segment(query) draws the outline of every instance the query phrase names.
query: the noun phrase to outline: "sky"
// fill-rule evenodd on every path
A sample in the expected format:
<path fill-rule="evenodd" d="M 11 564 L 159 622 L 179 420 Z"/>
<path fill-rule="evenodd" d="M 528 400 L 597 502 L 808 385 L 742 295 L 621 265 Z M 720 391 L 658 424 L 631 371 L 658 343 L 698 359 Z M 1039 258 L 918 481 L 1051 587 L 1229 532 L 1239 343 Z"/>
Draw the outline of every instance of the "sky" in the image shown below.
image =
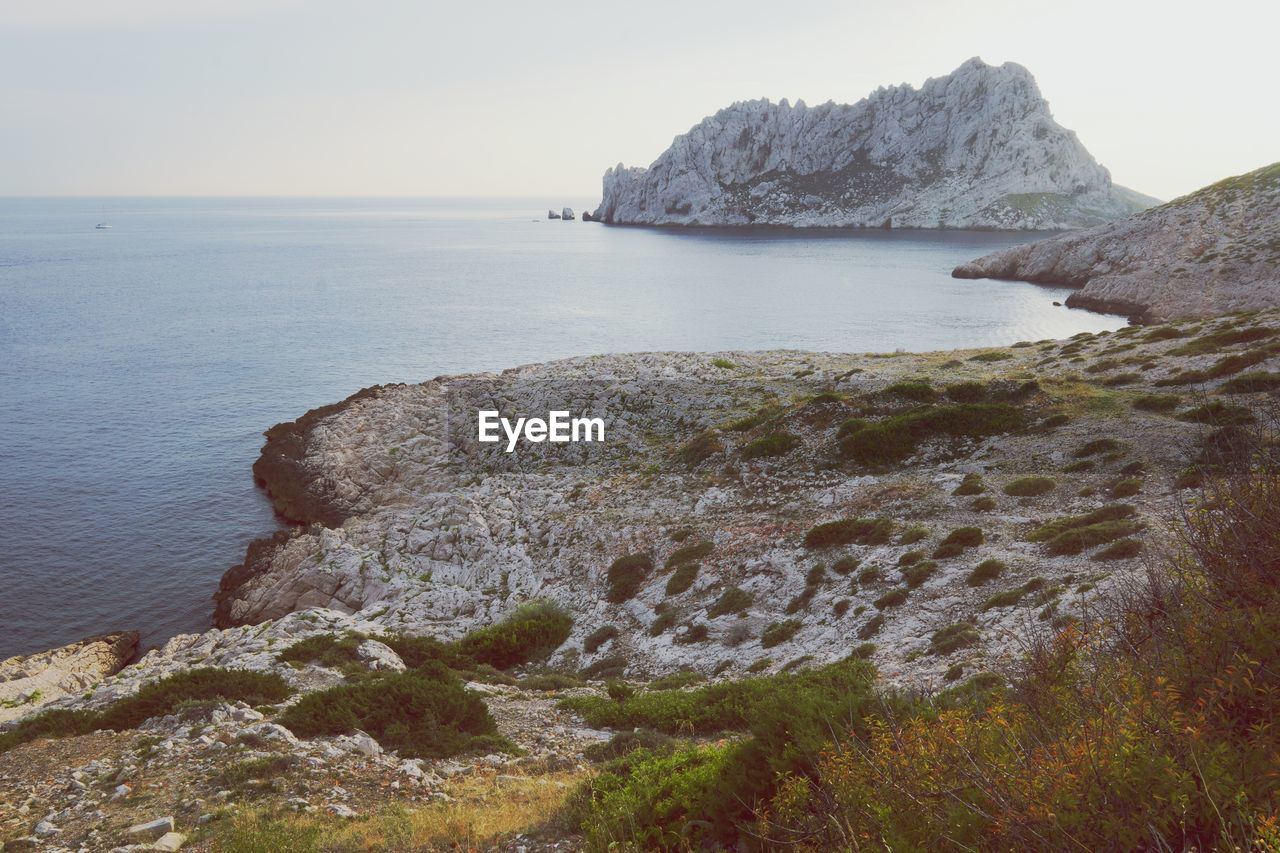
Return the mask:
<path fill-rule="evenodd" d="M 1016 61 L 1033 72 L 1058 122 L 1074 131 L 1119 184 L 1165 199 L 1280 159 L 1280 51 L 1280 3 L 1242 0 L 1143 2 L 1088 0 L 874 0 L 740 0 L 736 2 L 571 0 L 463 2 L 313 0 L 4 0 L 0 5 L 0 195 L 540 196 L 548 200 L 599 198 L 601 173 L 612 164 L 646 165 L 701 118 L 735 101 L 754 98 L 854 102 L 879 87 L 946 75 L 973 55 L 993 64 Z"/>

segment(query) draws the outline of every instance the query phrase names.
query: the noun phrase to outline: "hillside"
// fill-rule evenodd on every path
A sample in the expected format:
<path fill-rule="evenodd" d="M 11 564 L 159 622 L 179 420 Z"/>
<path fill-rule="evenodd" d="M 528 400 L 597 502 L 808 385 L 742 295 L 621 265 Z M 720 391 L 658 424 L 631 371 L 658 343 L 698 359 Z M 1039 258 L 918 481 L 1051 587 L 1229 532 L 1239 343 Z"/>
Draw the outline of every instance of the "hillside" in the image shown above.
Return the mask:
<path fill-rule="evenodd" d="M 1069 306 L 1129 315 L 1147 321 L 1210 316 L 1226 312 L 1264 309 L 1280 306 L 1280 162 L 1224 181 L 1118 222 L 993 253 L 955 268 L 954 277 L 1010 279 L 1080 288 L 1066 300 Z"/>

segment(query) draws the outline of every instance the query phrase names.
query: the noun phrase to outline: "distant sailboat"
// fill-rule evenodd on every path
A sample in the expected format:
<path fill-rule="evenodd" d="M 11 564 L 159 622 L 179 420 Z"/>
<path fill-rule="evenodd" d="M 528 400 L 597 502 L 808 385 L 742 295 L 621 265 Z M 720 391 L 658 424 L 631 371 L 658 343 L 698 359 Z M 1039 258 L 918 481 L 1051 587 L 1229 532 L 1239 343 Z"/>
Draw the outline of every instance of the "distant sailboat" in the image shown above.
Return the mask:
<path fill-rule="evenodd" d="M 100 230 L 106 230 L 112 227 L 106 220 L 105 207 L 103 207 L 103 214 L 102 218 L 103 220 L 95 225 L 95 229 Z"/>

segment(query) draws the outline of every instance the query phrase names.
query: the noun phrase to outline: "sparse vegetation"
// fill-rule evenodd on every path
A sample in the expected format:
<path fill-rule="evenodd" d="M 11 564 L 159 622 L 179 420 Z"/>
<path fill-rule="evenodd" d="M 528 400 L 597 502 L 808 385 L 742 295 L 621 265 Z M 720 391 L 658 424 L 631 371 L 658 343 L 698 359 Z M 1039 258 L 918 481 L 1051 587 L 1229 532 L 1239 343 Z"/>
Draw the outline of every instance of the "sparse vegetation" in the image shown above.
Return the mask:
<path fill-rule="evenodd" d="M 781 622 L 775 622 L 766 627 L 761 638 L 761 645 L 765 648 L 770 648 L 791 639 L 802 627 L 802 623 L 795 619 L 789 619 Z"/>
<path fill-rule="evenodd" d="M 979 586 L 999 576 L 1007 570 L 1007 564 L 998 559 L 992 558 L 981 561 L 970 573 L 966 579 L 967 585 L 974 587 Z"/>
<path fill-rule="evenodd" d="M 688 590 L 693 584 L 698 574 L 700 567 L 698 563 L 687 562 L 680 564 L 668 579 L 664 592 L 669 596 L 678 595 Z"/>
<path fill-rule="evenodd" d="M 609 602 L 616 604 L 621 603 L 635 596 L 654 567 L 652 559 L 648 554 L 631 554 L 619 558 L 610 565 L 607 571 L 608 592 L 606 597 Z"/>
<path fill-rule="evenodd" d="M 858 518 L 854 519 L 842 519 L 817 525 L 809 530 L 804 537 L 804 545 L 808 548 L 825 548 L 834 546 L 851 544 L 870 545 L 886 544 L 892 535 L 893 527 L 893 520 L 882 518 Z"/>
<path fill-rule="evenodd" d="M 1007 484 L 1003 490 L 1005 494 L 1017 497 L 1032 497 L 1041 496 L 1053 490 L 1056 484 L 1052 478 L 1041 476 L 1026 476 L 1014 480 Z"/>
<path fill-rule="evenodd" d="M 714 618 L 725 615 L 743 612 L 750 606 L 754 599 L 753 595 L 735 586 L 731 586 L 723 591 L 716 601 L 709 607 L 707 612 L 709 617 Z"/>
<path fill-rule="evenodd" d="M 923 442 L 938 438 L 980 438 L 1020 429 L 1025 425 L 1025 416 L 1020 408 L 1006 404 L 953 404 L 925 407 L 870 423 L 846 435 L 840 442 L 841 453 L 847 458 L 867 466 L 879 466 L 900 461 L 912 455 Z"/>
<path fill-rule="evenodd" d="M 583 644 L 584 651 L 590 654 L 594 653 L 601 648 L 604 644 L 616 639 L 619 635 L 619 631 L 617 627 L 613 625 L 607 625 L 599 628 L 594 631 L 585 638 Z"/>
<path fill-rule="evenodd" d="M 983 544 L 985 538 L 981 529 L 976 527 L 961 527 L 953 530 L 945 537 L 933 553 L 934 559 L 944 559 L 956 556 L 965 550 Z"/>
<path fill-rule="evenodd" d="M 800 438 L 794 434 L 781 432 L 767 435 L 750 442 L 742 448 L 741 455 L 744 460 L 749 460 L 782 456 L 790 452 L 800 444 Z"/>
<path fill-rule="evenodd" d="M 710 555 L 714 550 L 714 543 L 710 541 L 704 541 L 678 548 L 667 558 L 664 564 L 664 569 L 671 569 L 687 562 L 700 559 Z"/>

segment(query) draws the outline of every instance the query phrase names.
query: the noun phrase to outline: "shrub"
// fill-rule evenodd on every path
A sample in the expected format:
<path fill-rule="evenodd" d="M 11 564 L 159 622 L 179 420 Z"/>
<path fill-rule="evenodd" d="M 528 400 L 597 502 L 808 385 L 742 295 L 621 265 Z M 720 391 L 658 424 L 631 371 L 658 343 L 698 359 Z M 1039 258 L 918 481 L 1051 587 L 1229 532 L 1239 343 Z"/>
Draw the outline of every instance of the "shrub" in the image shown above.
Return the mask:
<path fill-rule="evenodd" d="M 365 637 L 354 633 L 338 636 L 328 633 L 321 633 L 298 641 L 277 654 L 278 659 L 285 662 L 299 664 L 312 663 L 331 668 L 339 668 L 362 665 L 356 650 Z"/>
<path fill-rule="evenodd" d="M 720 369 L 733 370 L 737 368 L 736 364 L 730 360 L 722 357 L 712 358 L 711 365 Z"/>
<path fill-rule="evenodd" d="M 607 569 L 607 580 L 609 587 L 606 598 L 611 603 L 621 603 L 633 597 L 638 591 L 653 568 L 653 563 L 650 555 L 640 553 L 623 556 L 617 559 Z"/>
<path fill-rule="evenodd" d="M 1154 326 L 1143 336 L 1143 340 L 1147 342 L 1155 342 L 1181 338 L 1186 334 L 1174 326 L 1166 325 Z"/>
<path fill-rule="evenodd" d="M 1142 378 L 1138 373 L 1132 372 L 1123 372 L 1106 378 L 1102 384 L 1107 387 L 1117 387 L 1134 383 L 1138 381 Z"/>
<path fill-rule="evenodd" d="M 709 637 L 709 628 L 707 624 L 703 623 L 692 623 L 687 626 L 685 630 L 676 634 L 674 638 L 675 643 L 683 645 L 690 645 L 706 641 Z"/>
<path fill-rule="evenodd" d="M 613 625 L 607 625 L 599 628 L 594 631 L 585 638 L 583 644 L 584 651 L 590 654 L 594 653 L 606 643 L 616 639 L 619 635 L 619 631 L 617 627 Z"/>
<path fill-rule="evenodd" d="M 860 565 L 860 560 L 855 557 L 846 555 L 839 558 L 832 565 L 832 569 L 837 575 L 846 576 L 852 573 Z"/>
<path fill-rule="evenodd" d="M 920 525 L 913 525 L 903 530 L 898 539 L 900 545 L 910 545 L 925 539 L 929 534 L 928 528 Z"/>
<path fill-rule="evenodd" d="M 1048 432 L 1065 425 L 1070 422 L 1069 416 L 1059 413 L 1048 416 L 1037 425 L 1037 430 L 1041 432 Z"/>
<path fill-rule="evenodd" d="M 1016 587 L 990 596 L 982 605 L 982 610 L 987 610 L 1012 606 L 1020 602 L 1027 592 L 1024 587 Z"/>
<path fill-rule="evenodd" d="M 859 518 L 857 519 L 845 519 L 819 524 L 809 530 L 804 537 L 804 545 L 808 548 L 822 548 L 848 544 L 875 545 L 888 543 L 893 529 L 893 520 L 881 518 L 877 519 Z"/>
<path fill-rule="evenodd" d="M 766 627 L 761 638 L 761 645 L 765 648 L 771 648 L 792 638 L 802 627 L 800 620 L 789 619 L 781 622 L 775 622 Z"/>
<path fill-rule="evenodd" d="M 897 565 L 902 566 L 910 566 L 923 560 L 925 555 L 923 551 L 916 550 L 912 550 L 901 555 L 897 561 Z"/>
<path fill-rule="evenodd" d="M 1042 476 L 1026 476 L 1014 480 L 1007 484 L 1003 490 L 1005 494 L 1017 497 L 1033 497 L 1043 495 L 1053 490 L 1056 484 L 1053 479 Z"/>
<path fill-rule="evenodd" d="M 883 614 L 876 614 L 858 629 L 856 635 L 859 640 L 867 640 L 879 632 L 884 624 L 885 620 Z"/>
<path fill-rule="evenodd" d="M 913 454 L 921 443 L 934 438 L 980 438 L 1020 429 L 1025 425 L 1025 416 L 1019 408 L 1005 404 L 950 404 L 919 409 L 869 424 L 845 436 L 840 443 L 841 453 L 847 458 L 865 465 L 881 465 L 902 460 Z"/>
<path fill-rule="evenodd" d="M 788 603 L 784 610 L 787 615 L 792 615 L 802 610 L 807 608 L 819 587 L 812 585 L 807 585 L 803 590 Z"/>
<path fill-rule="evenodd" d="M 1112 498 L 1120 498 L 1129 497 L 1137 494 L 1141 491 L 1143 484 L 1142 478 L 1134 477 L 1118 480 L 1110 486 L 1109 492 Z"/>
<path fill-rule="evenodd" d="M 180 672 L 146 684 L 135 693 L 97 711 L 85 710 L 53 709 L 25 719 L 0 734 L 0 753 L 37 738 L 73 736 L 106 729 L 121 731 L 138 727 L 148 719 L 173 713 L 186 703 L 219 700 L 260 705 L 281 703 L 293 693 L 283 678 L 271 673 L 215 668 L 199 668 Z"/>
<path fill-rule="evenodd" d="M 931 403 L 938 397 L 938 393 L 927 381 L 908 381 L 893 384 L 884 389 L 884 394 L 896 396 L 919 403 Z"/>
<path fill-rule="evenodd" d="M 1280 388 L 1280 372 L 1251 372 L 1239 375 L 1223 383 L 1218 389 L 1220 393 L 1231 394 L 1248 394 L 1275 391 Z"/>
<path fill-rule="evenodd" d="M 679 461 L 692 469 L 710 457 L 724 451 L 725 447 L 717 432 L 713 430 L 705 430 L 697 435 L 684 445 L 677 454 Z"/>
<path fill-rule="evenodd" d="M 931 561 L 923 561 L 902 569 L 901 574 L 908 588 L 913 589 L 920 586 L 937 571 L 937 564 Z"/>
<path fill-rule="evenodd" d="M 833 615 L 837 618 L 844 618 L 850 607 L 850 599 L 839 599 L 833 603 Z"/>
<path fill-rule="evenodd" d="M 409 669 L 416 669 L 432 661 L 439 662 L 451 668 L 467 667 L 472 662 L 464 660 L 457 650 L 455 644 L 446 644 L 432 637 L 396 634 L 377 637 L 380 641 L 392 648 Z"/>
<path fill-rule="evenodd" d="M 972 381 L 967 381 L 950 385 L 945 388 L 945 394 L 951 400 L 958 403 L 977 403 L 986 401 L 988 398 L 987 387 L 981 383 Z"/>
<path fill-rule="evenodd" d="M 1250 410 L 1244 407 L 1216 400 L 1210 402 L 1179 414 L 1177 419 L 1190 422 L 1220 426 L 1250 424 L 1256 419 Z"/>
<path fill-rule="evenodd" d="M 869 566 L 861 571 L 857 577 L 857 582 L 864 585 L 876 582 L 881 579 L 881 569 L 877 566 Z"/>
<path fill-rule="evenodd" d="M 669 736 L 646 728 L 617 732 L 608 742 L 591 744 L 583 750 L 585 757 L 592 762 L 600 763 L 619 758 L 637 750 L 645 750 L 652 754 L 668 754 L 674 749 L 676 741 Z"/>
<path fill-rule="evenodd" d="M 472 631 L 456 644 L 459 652 L 476 663 L 487 664 L 499 669 L 506 669 L 519 665 L 544 660 L 568 638 L 573 624 L 572 618 L 559 606 L 549 602 L 535 601 L 522 604 L 501 622 Z"/>
<path fill-rule="evenodd" d="M 437 663 L 422 669 L 384 675 L 308 694 L 287 709 L 280 719 L 280 723 L 301 737 L 347 734 L 359 729 L 373 736 L 385 749 L 398 751 L 402 757 L 443 758 L 474 749 L 511 748 L 498 737 L 496 724 L 480 696 L 464 689 L 458 679 Z"/>
<path fill-rule="evenodd" d="M 1173 412 L 1181 403 L 1182 399 L 1179 395 L 1171 394 L 1143 394 L 1132 400 L 1132 406 L 1135 410 L 1163 413 Z"/>
<path fill-rule="evenodd" d="M 974 527 L 961 527 L 953 530 L 946 536 L 932 554 L 935 559 L 942 559 L 955 556 L 967 549 L 983 544 L 985 538 L 980 528 Z"/>
<path fill-rule="evenodd" d="M 1083 515 L 1061 517 L 1041 525 L 1030 532 L 1026 537 L 1029 542 L 1046 542 L 1071 529 L 1085 527 L 1100 523 L 1131 518 L 1137 512 L 1133 506 L 1126 504 L 1109 504 Z"/>
<path fill-rule="evenodd" d="M 1134 539 L 1122 539 L 1098 551 L 1092 558 L 1098 561 L 1107 561 L 1133 558 L 1139 555 L 1143 548 L 1142 543 Z"/>
<path fill-rule="evenodd" d="M 899 606 L 906 602 L 909 594 L 907 588 L 897 588 L 885 593 L 875 600 L 873 604 L 876 608 L 882 610 Z"/>
<path fill-rule="evenodd" d="M 800 444 L 800 438 L 795 434 L 785 433 L 773 433 L 754 440 L 750 442 L 742 448 L 741 455 L 744 460 L 775 457 L 787 454 Z"/>
<path fill-rule="evenodd" d="M 583 682 L 579 679 L 563 673 L 555 672 L 542 672 L 533 674 L 519 680 L 518 685 L 520 689 L 531 691 L 558 691 L 583 686 Z"/>
<path fill-rule="evenodd" d="M 985 490 L 985 485 L 980 474 L 974 473 L 968 473 L 964 477 L 960 484 L 953 490 L 952 494 L 956 496 L 966 496 L 982 494 Z"/>
<path fill-rule="evenodd" d="M 689 589 L 696 579 L 699 569 L 699 563 L 683 563 L 675 570 L 666 583 L 665 592 L 668 596 L 681 594 Z"/>
<path fill-rule="evenodd" d="M 988 496 L 983 496 L 975 499 L 970 503 L 970 509 L 976 512 L 987 512 L 995 510 L 998 505 L 994 499 Z"/>
<path fill-rule="evenodd" d="M 1079 459 L 1066 465 L 1062 469 L 1064 473 L 1073 473 L 1089 471 L 1094 467 L 1094 463 L 1086 459 Z"/>
<path fill-rule="evenodd" d="M 1095 455 L 1115 452 L 1123 449 L 1124 444 L 1116 439 L 1106 438 L 1091 441 L 1083 445 L 1074 452 L 1074 456 L 1078 458 L 1083 458 Z"/>
<path fill-rule="evenodd" d="M 649 635 L 654 637 L 659 636 L 677 624 L 681 617 L 679 610 L 664 603 L 655 610 L 656 617 L 650 624 L 648 630 Z"/>
<path fill-rule="evenodd" d="M 932 635 L 928 652 L 932 655 L 944 655 L 975 644 L 979 641 L 980 635 L 973 625 L 967 622 L 958 622 L 935 631 Z"/>
<path fill-rule="evenodd" d="M 711 554 L 714 550 L 714 543 L 710 541 L 704 541 L 695 544 L 679 547 L 667 559 L 664 564 L 664 569 L 671 569 L 683 563 L 703 558 Z"/>
<path fill-rule="evenodd" d="M 627 663 L 626 658 L 621 654 L 615 654 L 604 657 L 584 668 L 580 673 L 581 677 L 588 680 L 620 678 L 625 674 Z"/>
<path fill-rule="evenodd" d="M 966 578 L 967 585 L 974 587 L 979 586 L 997 577 L 1008 569 L 1007 564 L 998 559 L 992 558 L 981 561 Z"/>
<path fill-rule="evenodd" d="M 1107 521 L 1100 523 L 1069 529 L 1056 536 L 1046 544 L 1046 550 L 1052 555 L 1064 555 L 1077 554 L 1091 547 L 1135 534 L 1141 529 L 1136 522 L 1126 521 Z"/>
<path fill-rule="evenodd" d="M 709 617 L 714 618 L 729 614 L 743 612 L 750 606 L 754 599 L 752 594 L 735 586 L 731 586 L 723 591 L 719 597 L 708 609 L 707 613 Z"/>
<path fill-rule="evenodd" d="M 1013 354 L 1005 351 L 987 351 L 989 352 L 980 353 L 967 359 L 972 362 L 994 362 L 1006 360 L 1013 358 Z"/>
<path fill-rule="evenodd" d="M 1185 344 L 1170 350 L 1169 355 L 1197 355 L 1213 353 L 1225 347 L 1242 343 L 1250 343 L 1273 338 L 1278 334 L 1278 330 L 1267 327 L 1249 327 L 1241 329 L 1225 329 L 1197 337 Z"/>

